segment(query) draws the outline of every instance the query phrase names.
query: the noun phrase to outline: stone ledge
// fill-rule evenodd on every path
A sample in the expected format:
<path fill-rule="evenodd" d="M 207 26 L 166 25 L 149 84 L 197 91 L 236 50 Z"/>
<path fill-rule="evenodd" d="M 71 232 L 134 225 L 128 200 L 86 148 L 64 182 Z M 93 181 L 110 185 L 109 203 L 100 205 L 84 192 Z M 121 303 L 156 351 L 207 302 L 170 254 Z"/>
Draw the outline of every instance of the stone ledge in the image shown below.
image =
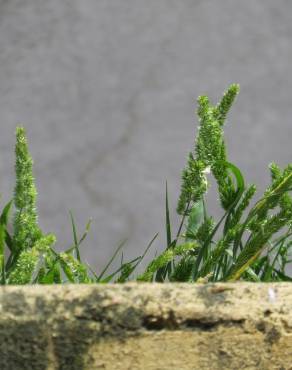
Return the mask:
<path fill-rule="evenodd" d="M 0 370 L 93 370 L 97 369 L 116 370 L 176 370 L 259 369 L 292 370 L 292 284 L 288 283 L 258 284 L 252 283 L 180 284 L 151 284 L 130 283 L 121 285 L 114 284 L 98 285 L 14 286 L 0 287 Z"/>

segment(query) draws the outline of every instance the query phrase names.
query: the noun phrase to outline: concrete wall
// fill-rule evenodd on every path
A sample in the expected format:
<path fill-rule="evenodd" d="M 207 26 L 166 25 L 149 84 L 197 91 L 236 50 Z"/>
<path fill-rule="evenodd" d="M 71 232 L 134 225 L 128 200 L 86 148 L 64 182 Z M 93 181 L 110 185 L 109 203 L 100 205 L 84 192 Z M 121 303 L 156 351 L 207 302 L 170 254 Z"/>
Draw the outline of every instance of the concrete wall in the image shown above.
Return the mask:
<path fill-rule="evenodd" d="M 110 0 L 49 0 L 0 0 L 0 104 L 1 124 L 0 147 L 0 166 L 2 205 L 11 197 L 14 178 L 13 168 L 14 127 L 21 122 L 27 129 L 32 153 L 35 159 L 35 171 L 39 193 L 40 222 L 45 230 L 57 232 L 60 248 L 69 247 L 71 236 L 68 211 L 72 208 L 81 229 L 91 215 L 94 221 L 92 230 L 82 254 L 95 267 L 102 267 L 121 239 L 129 238 L 125 250 L 126 258 L 139 254 L 155 233 L 160 232 L 160 241 L 154 247 L 160 250 L 164 245 L 164 199 L 165 179 L 168 181 L 173 212 L 179 192 L 180 173 L 193 142 L 193 137 L 197 123 L 194 112 L 196 107 L 195 100 L 198 95 L 207 93 L 216 101 L 230 82 L 241 83 L 241 94 L 231 114 L 225 131 L 231 160 L 241 167 L 249 182 L 259 183 L 261 189 L 269 182 L 267 165 L 272 159 L 283 165 L 291 161 L 292 76 L 291 71 L 292 2 L 285 0 L 204 0 Z"/>

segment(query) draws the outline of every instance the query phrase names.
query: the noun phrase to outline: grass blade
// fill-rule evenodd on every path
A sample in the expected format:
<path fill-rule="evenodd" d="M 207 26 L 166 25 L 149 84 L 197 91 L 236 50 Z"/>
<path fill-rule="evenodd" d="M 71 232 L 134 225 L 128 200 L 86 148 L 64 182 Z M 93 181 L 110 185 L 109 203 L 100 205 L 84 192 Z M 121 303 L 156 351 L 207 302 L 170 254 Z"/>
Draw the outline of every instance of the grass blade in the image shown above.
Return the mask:
<path fill-rule="evenodd" d="M 5 254 L 4 256 L 5 250 L 5 230 L 4 226 L 0 223 L 0 262 L 1 280 L 1 284 L 5 284 L 6 280 L 5 267 Z"/>
<path fill-rule="evenodd" d="M 129 262 L 125 263 L 121 266 L 115 271 L 111 274 L 102 280 L 98 282 L 102 283 L 107 283 L 111 281 L 114 276 L 118 273 L 123 270 L 124 266 L 131 264 L 135 262 L 141 258 L 139 257 L 137 257 L 135 258 Z"/>
<path fill-rule="evenodd" d="M 166 196 L 165 200 L 166 214 L 166 230 L 167 242 L 167 246 L 170 246 L 172 238 L 171 235 L 171 227 L 170 218 L 169 209 L 168 194 L 168 190 L 167 181 L 166 183 Z"/>
<path fill-rule="evenodd" d="M 127 240 L 126 238 L 125 240 L 121 242 L 107 264 L 98 277 L 98 281 L 100 281 L 101 280 L 105 273 L 108 269 L 117 255 L 118 253 L 125 244 Z"/>
<path fill-rule="evenodd" d="M 71 209 L 70 212 L 69 210 L 71 220 L 73 235 L 75 251 L 76 251 L 76 256 L 78 261 L 81 262 L 80 252 L 79 250 L 78 239 L 77 232 L 73 216 Z"/>
<path fill-rule="evenodd" d="M 13 200 L 12 199 L 10 202 L 8 202 L 4 208 L 0 217 L 0 222 L 2 225 L 7 226 L 10 210 L 13 202 Z"/>

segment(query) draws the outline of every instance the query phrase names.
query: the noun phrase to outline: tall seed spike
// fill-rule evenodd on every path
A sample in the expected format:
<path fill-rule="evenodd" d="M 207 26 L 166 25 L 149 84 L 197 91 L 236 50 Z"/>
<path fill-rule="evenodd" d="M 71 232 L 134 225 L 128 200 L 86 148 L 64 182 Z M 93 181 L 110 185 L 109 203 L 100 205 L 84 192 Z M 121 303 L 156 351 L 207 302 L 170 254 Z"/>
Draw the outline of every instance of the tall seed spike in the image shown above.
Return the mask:
<path fill-rule="evenodd" d="M 36 206 L 36 199 L 37 193 L 32 170 L 33 161 L 28 149 L 26 134 L 24 127 L 17 127 L 16 132 L 16 143 L 15 150 L 16 160 L 15 165 L 16 179 L 16 183 L 14 191 L 14 203 L 15 207 L 14 222 L 14 243 L 17 248 L 22 249 L 31 248 L 37 239 L 41 238 L 41 232 L 38 226 Z"/>
<path fill-rule="evenodd" d="M 240 90 L 240 88 L 239 84 L 231 84 L 227 90 L 225 92 L 221 100 L 216 107 L 216 117 L 221 126 L 224 124 L 227 114 L 229 111 L 234 101 Z"/>

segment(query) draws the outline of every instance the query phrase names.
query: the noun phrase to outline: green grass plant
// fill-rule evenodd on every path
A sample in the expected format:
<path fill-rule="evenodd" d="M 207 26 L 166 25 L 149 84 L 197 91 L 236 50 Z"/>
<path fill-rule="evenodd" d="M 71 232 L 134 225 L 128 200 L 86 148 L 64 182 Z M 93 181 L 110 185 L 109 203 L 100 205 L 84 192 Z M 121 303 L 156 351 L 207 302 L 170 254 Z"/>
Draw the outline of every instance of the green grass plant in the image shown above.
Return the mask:
<path fill-rule="evenodd" d="M 157 237 L 157 233 L 142 254 L 130 261 L 124 262 L 122 250 L 124 242 L 120 244 L 104 269 L 98 273 L 82 261 L 80 247 L 89 232 L 91 220 L 86 224 L 84 233 L 79 237 L 72 212 L 70 212 L 73 240 L 71 247 L 63 252 L 57 252 L 55 248 L 56 238 L 53 234 L 44 234 L 38 224 L 36 205 L 37 193 L 32 168 L 33 162 L 28 149 L 26 134 L 24 128 L 18 127 L 16 131 L 15 162 L 16 181 L 13 199 L 4 206 L 0 219 L 0 272 L 1 284 L 37 284 L 125 282 L 131 280 L 146 282 L 185 282 L 234 281 L 239 280 L 259 282 L 284 281 L 292 280 L 287 274 L 287 267 L 292 261 L 290 254 L 292 227 L 292 163 L 283 169 L 273 162 L 269 165 L 271 183 L 257 202 L 250 206 L 257 189 L 254 184 L 246 185 L 243 175 L 238 167 L 228 161 L 223 129 L 227 115 L 239 92 L 239 86 L 233 83 L 227 90 L 218 104 L 213 106 L 207 96 L 199 96 L 197 110 L 199 126 L 193 149 L 189 154 L 186 166 L 182 173 L 181 190 L 177 206 L 177 212 L 181 219 L 177 233 L 173 233 L 170 217 L 167 183 L 165 202 L 166 234 L 166 246 L 163 252 L 151 260 L 142 273 L 137 274 L 143 259 Z M 215 179 L 223 216 L 216 222 L 208 212 L 207 197 L 211 175 Z M 110 271 L 113 262 L 121 252 L 122 256 L 120 265 L 116 270 Z M 8 222 L 13 208 L 12 227 Z"/>

